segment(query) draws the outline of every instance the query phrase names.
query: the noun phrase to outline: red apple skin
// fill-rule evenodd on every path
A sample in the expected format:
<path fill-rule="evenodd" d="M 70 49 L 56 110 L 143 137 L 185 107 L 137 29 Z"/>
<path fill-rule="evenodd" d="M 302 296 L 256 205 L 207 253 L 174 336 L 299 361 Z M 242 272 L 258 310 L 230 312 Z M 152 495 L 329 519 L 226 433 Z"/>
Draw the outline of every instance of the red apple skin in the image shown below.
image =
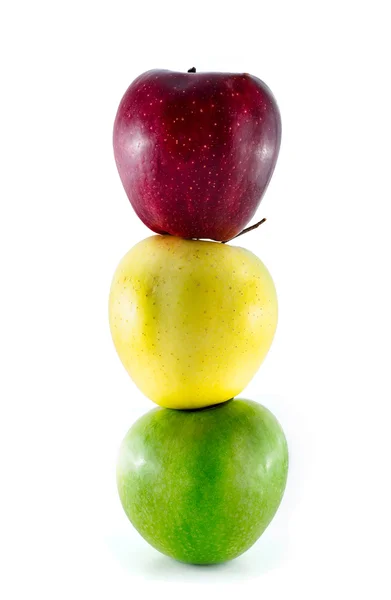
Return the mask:
<path fill-rule="evenodd" d="M 216 73 L 183 73 L 164 70 L 151 70 L 141 75 L 130 85 L 120 103 L 115 120 L 113 139 L 115 159 L 120 177 L 131 204 L 139 217 L 152 231 L 187 238 L 207 238 L 219 241 L 229 240 L 242 231 L 256 212 L 273 173 L 280 148 L 281 134 L 281 118 L 276 102 L 269 88 L 259 79 L 248 74 Z"/>

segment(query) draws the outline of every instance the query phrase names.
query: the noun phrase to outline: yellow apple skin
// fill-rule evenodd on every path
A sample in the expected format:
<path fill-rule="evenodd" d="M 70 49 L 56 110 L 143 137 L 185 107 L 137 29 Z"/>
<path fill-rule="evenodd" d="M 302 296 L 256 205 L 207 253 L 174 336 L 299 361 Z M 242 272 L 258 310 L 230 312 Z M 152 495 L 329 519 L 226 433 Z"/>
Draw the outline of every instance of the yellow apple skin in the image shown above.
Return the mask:
<path fill-rule="evenodd" d="M 117 268 L 111 286 L 109 302 L 109 318 L 112 337 L 120 359 L 134 382 L 145 395 L 160 406 L 178 409 L 192 409 L 220 403 L 234 397 L 243 390 L 255 374 L 270 348 L 276 328 L 278 311 L 275 287 L 269 272 L 259 258 L 245 249 L 220 243 L 156 235 L 141 241 L 126 254 Z"/>

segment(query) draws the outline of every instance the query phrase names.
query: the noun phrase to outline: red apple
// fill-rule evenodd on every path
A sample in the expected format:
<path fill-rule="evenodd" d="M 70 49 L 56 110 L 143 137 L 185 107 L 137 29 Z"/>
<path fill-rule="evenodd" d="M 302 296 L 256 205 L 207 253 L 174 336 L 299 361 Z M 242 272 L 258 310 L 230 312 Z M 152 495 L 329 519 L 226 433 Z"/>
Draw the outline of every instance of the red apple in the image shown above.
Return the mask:
<path fill-rule="evenodd" d="M 271 91 L 261 80 L 248 74 L 177 72 L 165 70 L 151 70 L 141 75 L 130 85 L 120 103 L 114 125 L 114 151 L 118 171 L 128 197 L 138 216 L 152 231 L 187 238 L 208 238 L 221 241 L 229 240 L 239 233 L 254 215 L 273 173 L 280 147 L 281 125 L 279 110 Z"/>

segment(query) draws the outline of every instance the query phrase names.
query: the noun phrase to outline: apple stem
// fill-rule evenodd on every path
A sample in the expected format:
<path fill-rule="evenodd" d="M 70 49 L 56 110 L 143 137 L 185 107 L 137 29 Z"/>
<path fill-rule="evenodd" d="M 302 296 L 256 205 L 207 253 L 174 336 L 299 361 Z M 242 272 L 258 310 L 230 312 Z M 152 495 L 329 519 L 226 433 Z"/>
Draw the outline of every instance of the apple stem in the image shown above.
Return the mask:
<path fill-rule="evenodd" d="M 197 68 L 193 67 L 191 68 L 186 72 L 191 73 L 196 73 L 196 69 Z"/>
<path fill-rule="evenodd" d="M 266 218 L 263 218 L 258 222 L 244 229 L 239 233 L 235 236 L 229 240 L 224 241 L 221 243 L 227 243 L 227 242 L 232 240 L 257 228 L 266 221 Z"/>

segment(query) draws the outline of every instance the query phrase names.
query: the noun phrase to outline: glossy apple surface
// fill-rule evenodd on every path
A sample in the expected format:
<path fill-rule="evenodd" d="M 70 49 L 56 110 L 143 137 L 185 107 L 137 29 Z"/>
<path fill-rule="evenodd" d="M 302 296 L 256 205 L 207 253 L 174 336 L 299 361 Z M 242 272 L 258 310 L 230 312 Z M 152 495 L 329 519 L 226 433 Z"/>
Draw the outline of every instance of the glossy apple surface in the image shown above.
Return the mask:
<path fill-rule="evenodd" d="M 161 406 L 182 409 L 196 408 L 225 401 L 239 394 L 253 377 L 270 348 L 277 324 L 277 298 L 272 278 L 260 259 L 245 249 L 215 242 L 190 240 L 169 236 L 152 236 L 135 245 L 121 261 L 114 275 L 109 298 L 109 318 L 112 337 L 121 361 L 136 384 L 145 395 Z"/>
<path fill-rule="evenodd" d="M 246 73 L 183 73 L 164 70 L 151 70 L 138 77 L 130 86 L 122 99 L 115 119 L 113 139 L 116 164 L 127 195 L 138 216 L 153 231 L 188 238 L 206 238 L 223 241 L 231 239 L 245 227 L 253 216 L 269 183 L 278 157 L 281 135 L 280 113 L 270 89 L 259 79 Z"/>
<path fill-rule="evenodd" d="M 264 407 L 252 401 L 239 399 L 198 411 L 180 411 L 158 408 L 141 417 L 128 432 L 121 446 L 117 466 L 117 480 L 120 499 L 128 518 L 143 537 L 159 551 L 180 561 L 198 564 L 210 564 L 224 562 L 236 557 L 248 549 L 259 538 L 274 516 L 283 496 L 288 472 L 288 450 L 283 430 L 273 415 Z"/>

